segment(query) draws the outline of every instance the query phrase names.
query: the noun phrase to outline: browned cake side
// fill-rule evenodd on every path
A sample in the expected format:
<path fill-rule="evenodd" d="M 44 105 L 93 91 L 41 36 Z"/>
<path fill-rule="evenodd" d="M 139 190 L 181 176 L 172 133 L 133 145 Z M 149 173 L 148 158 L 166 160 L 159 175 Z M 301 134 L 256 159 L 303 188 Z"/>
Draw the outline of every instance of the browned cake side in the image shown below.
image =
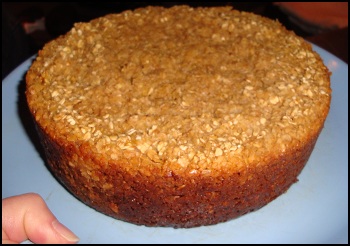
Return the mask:
<path fill-rule="evenodd" d="M 193 227 L 226 221 L 262 207 L 286 191 L 296 180 L 312 152 L 329 110 L 331 94 L 329 73 L 318 54 L 313 52 L 310 45 L 274 21 L 255 15 L 224 8 L 191 8 L 184 5 L 171 8 L 149 7 L 107 16 L 85 23 L 77 23 L 69 33 L 47 44 L 39 54 L 26 76 L 27 100 L 45 150 L 48 164 L 58 179 L 78 198 L 86 204 L 112 217 L 133 223 L 152 226 Z"/>

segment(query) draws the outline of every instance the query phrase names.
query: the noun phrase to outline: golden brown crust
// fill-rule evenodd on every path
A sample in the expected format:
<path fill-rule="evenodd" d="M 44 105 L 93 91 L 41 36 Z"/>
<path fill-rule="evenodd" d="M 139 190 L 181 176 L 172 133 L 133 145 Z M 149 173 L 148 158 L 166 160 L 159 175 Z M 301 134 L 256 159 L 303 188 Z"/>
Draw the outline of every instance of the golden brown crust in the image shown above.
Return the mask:
<path fill-rule="evenodd" d="M 48 163 L 53 172 L 71 192 L 88 205 L 110 216 L 133 223 L 155 226 L 191 227 L 219 223 L 260 208 L 284 192 L 295 182 L 311 153 L 329 111 L 331 94 L 329 74 L 319 55 L 312 50 L 310 45 L 275 22 L 262 17 L 225 8 L 190 8 L 184 5 L 171 8 L 148 7 L 99 18 L 88 23 L 78 23 L 70 32 L 46 45 L 26 75 L 28 104 L 37 126 L 47 157 Z"/>
<path fill-rule="evenodd" d="M 57 143 L 47 135 L 38 127 L 39 135 L 45 148 L 49 166 L 58 179 L 80 200 L 99 211 L 112 217 L 137 224 L 151 226 L 193 227 L 214 224 L 236 218 L 249 212 L 257 210 L 285 192 L 293 183 L 297 181 L 297 177 L 306 163 L 315 145 L 318 134 L 299 146 L 299 148 L 288 151 L 277 158 L 272 158 L 263 165 L 252 168 L 243 169 L 228 173 L 222 173 L 217 177 L 200 174 L 195 174 L 184 176 L 170 170 L 166 171 L 161 169 L 153 170 L 151 176 L 146 176 L 141 173 L 130 174 L 125 168 L 126 163 L 115 163 L 109 161 L 109 165 L 87 154 L 83 147 Z M 115 165 L 115 169 L 109 167 Z"/>

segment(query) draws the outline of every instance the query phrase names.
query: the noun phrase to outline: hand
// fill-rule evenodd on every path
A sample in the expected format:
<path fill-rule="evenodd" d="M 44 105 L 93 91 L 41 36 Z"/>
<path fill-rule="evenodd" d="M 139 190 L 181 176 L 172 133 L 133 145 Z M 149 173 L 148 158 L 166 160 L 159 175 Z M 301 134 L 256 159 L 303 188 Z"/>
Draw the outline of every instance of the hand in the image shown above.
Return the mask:
<path fill-rule="evenodd" d="M 28 239 L 34 243 L 45 243 L 49 244 L 62 243 L 77 243 L 80 239 L 67 228 L 59 222 L 49 209 L 41 196 L 35 193 L 29 193 L 21 195 L 9 197 L 2 200 L 2 243 L 20 243 Z"/>

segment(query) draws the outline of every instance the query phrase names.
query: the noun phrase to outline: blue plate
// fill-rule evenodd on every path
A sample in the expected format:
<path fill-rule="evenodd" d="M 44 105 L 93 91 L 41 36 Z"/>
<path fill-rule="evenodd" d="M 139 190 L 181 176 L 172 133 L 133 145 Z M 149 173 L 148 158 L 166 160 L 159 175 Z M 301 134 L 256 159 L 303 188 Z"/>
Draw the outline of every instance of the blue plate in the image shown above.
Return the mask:
<path fill-rule="evenodd" d="M 79 201 L 64 189 L 51 174 L 46 167 L 42 158 L 42 154 L 37 147 L 37 138 L 31 123 L 26 107 L 24 94 L 24 76 L 31 63 L 33 57 L 24 62 L 3 80 L 2 95 L 2 198 L 28 192 L 38 192 L 45 200 L 49 207 L 59 220 L 78 235 L 82 243 L 224 243 L 348 243 L 348 65 L 339 59 L 319 47 L 313 45 L 314 50 L 320 54 L 328 68 L 332 71 L 331 84 L 333 92 L 330 112 L 314 150 L 306 166 L 299 177 L 299 182 L 295 183 L 287 192 L 261 209 L 225 223 L 188 229 L 154 228 L 139 226 L 116 220 L 97 212 Z"/>

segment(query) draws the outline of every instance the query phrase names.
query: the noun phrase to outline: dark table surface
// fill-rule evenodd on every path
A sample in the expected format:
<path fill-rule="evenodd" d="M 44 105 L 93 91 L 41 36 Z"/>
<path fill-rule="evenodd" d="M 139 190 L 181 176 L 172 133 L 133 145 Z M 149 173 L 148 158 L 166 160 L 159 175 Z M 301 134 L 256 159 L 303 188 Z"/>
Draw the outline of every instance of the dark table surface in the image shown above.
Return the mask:
<path fill-rule="evenodd" d="M 51 33 L 62 34 L 72 26 L 74 21 L 87 21 L 100 15 L 103 15 L 122 7 L 126 8 L 131 6 L 106 5 L 94 4 L 72 4 L 62 9 L 58 8 L 54 14 L 46 13 L 46 30 L 33 33 L 29 35 L 25 34 L 20 25 L 21 21 L 26 18 L 22 16 L 33 15 L 37 19 L 36 12 L 29 8 L 23 15 L 13 15 L 14 7 L 18 8 L 22 6 L 21 4 L 6 5 L 2 4 L 2 62 L 2 79 L 22 62 L 42 48 L 45 43 L 54 38 Z M 341 59 L 348 64 L 348 27 L 334 30 L 321 32 L 321 34 L 314 34 L 303 31 L 297 26 L 290 22 L 288 16 L 281 12 L 279 8 L 270 3 L 232 3 L 237 10 L 250 11 L 279 21 L 289 29 L 294 31 L 298 35 L 326 50 Z M 67 18 L 70 12 L 74 13 L 77 12 L 81 19 Z M 45 5 L 37 3 L 35 7 L 45 9 Z M 67 21 L 65 29 L 62 28 L 64 18 Z M 56 5 L 51 4 L 50 9 Z M 53 25 L 48 24 L 53 23 Z"/>
<path fill-rule="evenodd" d="M 305 39 L 315 44 L 331 53 L 339 58 L 345 62 L 348 63 L 348 27 L 344 28 L 343 28 L 331 31 L 317 35 L 309 37 Z"/>

